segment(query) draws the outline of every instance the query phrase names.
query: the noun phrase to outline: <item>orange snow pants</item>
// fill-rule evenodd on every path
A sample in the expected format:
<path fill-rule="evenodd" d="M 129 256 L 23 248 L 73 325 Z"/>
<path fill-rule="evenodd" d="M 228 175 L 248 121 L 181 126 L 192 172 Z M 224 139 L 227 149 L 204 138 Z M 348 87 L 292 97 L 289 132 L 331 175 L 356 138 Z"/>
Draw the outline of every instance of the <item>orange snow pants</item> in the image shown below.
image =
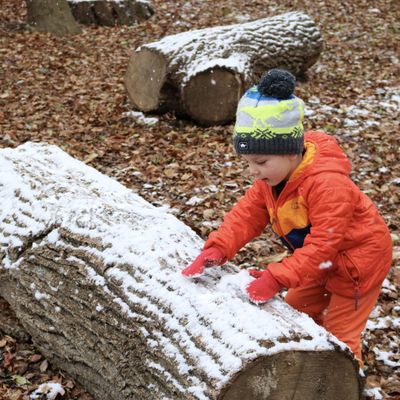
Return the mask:
<path fill-rule="evenodd" d="M 380 293 L 381 287 L 379 286 L 359 298 L 357 308 L 355 306 L 355 299 L 341 296 L 327 291 L 324 286 L 312 286 L 289 289 L 285 299 L 286 302 L 294 308 L 309 315 L 318 324 L 322 326 L 340 340 L 348 345 L 362 367 L 361 344 L 361 334 L 364 329 L 368 319 L 369 315 L 373 309 Z"/>

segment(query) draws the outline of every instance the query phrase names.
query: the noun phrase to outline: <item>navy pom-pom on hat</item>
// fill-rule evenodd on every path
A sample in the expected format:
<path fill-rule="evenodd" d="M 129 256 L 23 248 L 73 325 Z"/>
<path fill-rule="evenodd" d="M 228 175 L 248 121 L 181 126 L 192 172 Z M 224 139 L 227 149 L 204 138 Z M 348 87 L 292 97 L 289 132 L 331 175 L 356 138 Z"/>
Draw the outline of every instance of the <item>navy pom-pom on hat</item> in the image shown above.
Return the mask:
<path fill-rule="evenodd" d="M 257 86 L 258 91 L 265 96 L 272 97 L 282 100 L 290 98 L 294 91 L 296 82 L 296 78 L 289 72 L 284 70 L 276 69 L 272 69 L 262 76 Z"/>
<path fill-rule="evenodd" d="M 259 83 L 248 90 L 239 101 L 233 140 L 236 151 L 240 154 L 302 154 L 304 143 L 303 133 L 304 131 L 302 123 L 304 114 L 304 105 L 302 100 L 293 95 L 296 79 L 290 72 L 279 69 L 272 69 L 262 76 Z"/>

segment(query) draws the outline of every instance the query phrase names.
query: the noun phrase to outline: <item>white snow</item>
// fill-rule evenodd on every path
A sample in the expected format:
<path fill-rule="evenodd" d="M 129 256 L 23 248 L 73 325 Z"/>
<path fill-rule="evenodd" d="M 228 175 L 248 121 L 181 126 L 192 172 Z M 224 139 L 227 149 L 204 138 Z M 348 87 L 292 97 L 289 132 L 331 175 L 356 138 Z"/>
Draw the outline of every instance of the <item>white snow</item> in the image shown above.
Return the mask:
<path fill-rule="evenodd" d="M 146 117 L 142 112 L 136 111 L 131 111 L 123 113 L 124 116 L 130 117 L 137 120 L 139 122 L 143 124 L 149 125 L 153 125 L 157 123 L 159 121 L 158 118 L 154 117 Z"/>
<path fill-rule="evenodd" d="M 207 199 L 196 196 L 194 196 L 192 197 L 184 204 L 192 206 L 201 204 L 202 203 Z"/>
<path fill-rule="evenodd" d="M 381 393 L 380 388 L 369 388 L 364 390 L 364 395 L 369 397 L 373 397 L 375 400 L 379 400 L 383 399 L 383 397 Z"/>
<path fill-rule="evenodd" d="M 217 66 L 243 74 L 245 81 L 250 81 L 249 73 L 251 60 L 249 55 L 251 52 L 245 44 L 254 42 L 254 32 L 258 29 L 265 29 L 266 34 L 264 40 L 270 40 L 267 36 L 273 36 L 275 31 L 279 29 L 281 35 L 291 35 L 292 32 L 300 29 L 299 21 L 310 18 L 302 12 L 289 12 L 277 16 L 255 21 L 224 26 L 217 26 L 204 29 L 190 31 L 167 36 L 156 42 L 144 45 L 146 48 L 158 50 L 172 55 L 170 69 L 177 69 L 177 74 L 182 74 L 184 84 L 197 74 L 204 71 L 209 70 Z M 278 47 L 271 40 L 271 57 L 276 56 L 276 51 L 285 51 L 286 42 L 281 42 Z M 300 45 L 302 39 L 300 34 L 288 42 L 292 45 Z M 261 57 L 268 57 L 269 48 L 267 45 Z M 214 40 L 209 40 L 210 36 Z"/>
<path fill-rule="evenodd" d="M 65 391 L 60 383 L 56 383 L 51 381 L 49 381 L 39 385 L 39 386 L 34 392 L 30 394 L 29 398 L 32 399 L 43 399 L 45 394 L 45 399 L 48 400 L 54 400 L 57 396 L 59 393 L 62 397 L 65 393 Z"/>
<path fill-rule="evenodd" d="M 337 108 L 325 104 L 321 105 L 321 101 L 315 96 L 309 99 L 305 112 L 306 118 L 312 121 L 314 125 L 318 125 L 320 119 L 325 122 L 327 118 L 332 121 L 333 126 L 341 122 L 343 123 L 343 128 L 337 128 L 337 134 L 345 136 L 352 136 L 361 133 L 368 128 L 381 126 L 381 114 L 376 111 L 383 109 L 394 118 L 399 114 L 400 94 L 400 87 L 383 87 L 376 90 L 376 92 L 367 97 L 360 97 L 355 99 L 353 104 Z"/>
<path fill-rule="evenodd" d="M 396 368 L 400 367 L 400 361 L 393 361 L 389 358 L 392 357 L 396 357 L 399 355 L 394 352 L 390 351 L 384 351 L 377 348 L 373 348 L 374 352 L 376 355 L 376 359 L 379 360 L 383 361 L 384 364 L 392 368 Z"/>
<path fill-rule="evenodd" d="M 34 295 L 35 299 L 39 301 L 43 299 L 48 299 L 51 297 L 48 294 L 42 293 L 38 291 L 36 291 Z"/>
<path fill-rule="evenodd" d="M 332 262 L 328 260 L 329 261 L 327 261 L 320 263 L 319 268 L 320 269 L 327 269 L 332 267 Z"/>

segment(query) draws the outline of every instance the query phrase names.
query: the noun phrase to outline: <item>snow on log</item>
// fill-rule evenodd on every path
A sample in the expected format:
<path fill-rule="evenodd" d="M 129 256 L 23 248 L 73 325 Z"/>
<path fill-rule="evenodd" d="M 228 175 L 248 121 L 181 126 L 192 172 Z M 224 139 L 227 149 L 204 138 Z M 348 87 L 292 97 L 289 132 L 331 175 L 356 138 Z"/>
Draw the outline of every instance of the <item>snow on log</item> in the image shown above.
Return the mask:
<path fill-rule="evenodd" d="M 220 124 L 228 122 L 234 118 L 237 104 L 245 89 L 253 83 L 268 69 L 278 67 L 287 69 L 296 75 L 302 74 L 318 59 L 323 44 L 319 30 L 312 19 L 307 14 L 300 12 L 292 12 L 242 24 L 209 28 L 186 32 L 166 37 L 159 41 L 141 46 L 131 56 L 125 77 L 125 85 L 130 99 L 135 108 L 145 112 L 173 110 L 179 114 L 185 114 L 201 124 L 206 125 Z"/>
<path fill-rule="evenodd" d="M 123 25 L 132 25 L 150 18 L 154 13 L 153 8 L 147 0 L 68 0 L 68 2 L 74 17 L 78 22 L 85 24 L 91 24 L 108 26 Z"/>
<path fill-rule="evenodd" d="M 251 278 L 245 271 L 239 272 L 235 266 L 207 269 L 207 274 L 196 281 L 185 279 L 180 272 L 198 253 L 203 242 L 192 230 L 162 208 L 156 208 L 124 186 L 69 156 L 57 147 L 44 144 L 26 143 L 17 149 L 0 149 L 0 260 L 0 294 L 9 302 L 17 317 L 38 347 L 52 363 L 76 378 L 99 400 L 137 399 L 146 400 L 176 399 L 261 400 L 282 399 L 355 400 L 360 398 L 361 385 L 357 365 L 345 346 L 306 316 L 295 311 L 278 298 L 259 307 L 248 302 L 243 290 Z"/>

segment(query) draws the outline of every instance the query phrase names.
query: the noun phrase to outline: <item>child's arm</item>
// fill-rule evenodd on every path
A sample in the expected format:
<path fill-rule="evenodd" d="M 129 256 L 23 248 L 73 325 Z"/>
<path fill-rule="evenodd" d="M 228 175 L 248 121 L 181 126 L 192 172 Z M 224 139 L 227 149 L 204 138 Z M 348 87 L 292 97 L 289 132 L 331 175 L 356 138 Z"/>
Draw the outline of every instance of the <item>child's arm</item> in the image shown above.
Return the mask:
<path fill-rule="evenodd" d="M 218 229 L 210 234 L 208 239 L 204 245 L 204 249 L 215 247 L 219 248 L 223 253 L 227 261 L 233 258 L 238 251 L 247 243 L 255 237 L 260 235 L 269 222 L 269 216 L 264 197 L 265 188 L 263 182 L 259 181 L 255 181 L 252 187 L 247 190 L 245 194 L 225 217 L 223 222 Z"/>
<path fill-rule="evenodd" d="M 245 194 L 233 208 L 225 217 L 223 222 L 217 231 L 211 233 L 204 246 L 203 250 L 193 263 L 186 267 L 182 272 L 183 276 L 194 277 L 201 275 L 206 267 L 221 265 L 233 257 L 242 246 L 261 233 L 269 221 L 269 215 L 265 204 L 262 183 L 256 181 L 252 187 L 247 190 Z"/>

